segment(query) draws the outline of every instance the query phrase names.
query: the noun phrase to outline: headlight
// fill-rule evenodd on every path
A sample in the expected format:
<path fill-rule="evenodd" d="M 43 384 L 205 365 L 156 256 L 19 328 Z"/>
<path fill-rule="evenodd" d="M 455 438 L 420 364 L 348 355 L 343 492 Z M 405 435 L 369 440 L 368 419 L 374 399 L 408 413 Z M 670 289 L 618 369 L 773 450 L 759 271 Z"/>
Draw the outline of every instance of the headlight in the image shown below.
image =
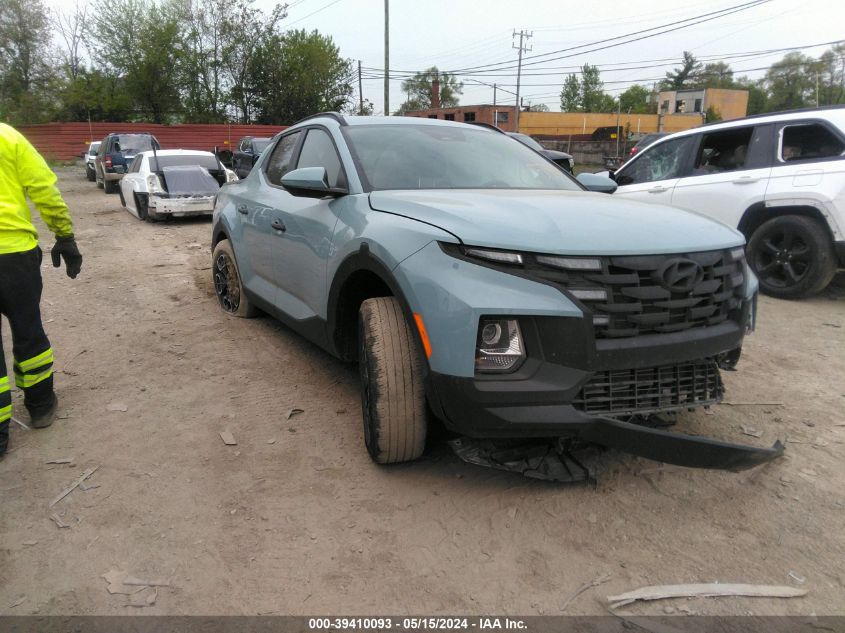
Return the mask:
<path fill-rule="evenodd" d="M 227 183 L 231 182 L 235 182 L 239 180 L 239 179 L 235 172 L 231 170 L 227 169 L 225 170 L 226 176 L 226 181 Z"/>
<path fill-rule="evenodd" d="M 486 317 L 480 319 L 477 339 L 476 360 L 475 366 L 477 372 L 484 373 L 511 372 L 517 370 L 526 357 L 525 350 L 518 321 L 514 319 Z"/>

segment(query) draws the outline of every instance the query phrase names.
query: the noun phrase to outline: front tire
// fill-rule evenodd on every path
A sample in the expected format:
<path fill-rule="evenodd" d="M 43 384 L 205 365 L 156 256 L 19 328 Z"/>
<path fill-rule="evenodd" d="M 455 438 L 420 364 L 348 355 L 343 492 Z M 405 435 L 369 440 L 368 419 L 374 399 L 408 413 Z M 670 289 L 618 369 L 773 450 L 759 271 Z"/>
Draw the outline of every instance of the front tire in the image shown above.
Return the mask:
<path fill-rule="evenodd" d="M 373 461 L 381 464 L 411 461 L 420 457 L 425 447 L 427 429 L 426 410 L 423 383 L 424 371 L 423 362 L 417 342 L 397 299 L 392 296 L 364 300 L 359 311 L 359 363 L 365 444 Z"/>
<path fill-rule="evenodd" d="M 86 177 L 88 181 L 92 181 L 92 182 L 96 180 L 96 174 L 95 170 L 88 166 L 86 166 Z"/>
<path fill-rule="evenodd" d="M 257 314 L 257 310 L 245 294 L 230 241 L 223 239 L 215 246 L 212 256 L 212 271 L 215 290 L 221 309 L 231 316 L 243 318 L 251 318 Z"/>
<path fill-rule="evenodd" d="M 774 218 L 764 223 L 754 231 L 747 245 L 749 263 L 760 281 L 761 290 L 768 295 L 784 299 L 798 299 L 818 293 L 830 283 L 836 271 L 836 259 L 831 241 L 825 229 L 814 219 L 796 215 L 786 215 Z"/>

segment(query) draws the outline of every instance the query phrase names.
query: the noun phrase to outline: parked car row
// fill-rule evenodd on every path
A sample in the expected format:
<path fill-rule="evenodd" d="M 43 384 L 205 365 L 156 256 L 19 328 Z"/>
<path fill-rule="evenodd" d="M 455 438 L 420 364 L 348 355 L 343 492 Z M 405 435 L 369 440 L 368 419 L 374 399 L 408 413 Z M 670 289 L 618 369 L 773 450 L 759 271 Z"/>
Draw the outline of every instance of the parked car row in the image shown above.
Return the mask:
<path fill-rule="evenodd" d="M 220 185 L 238 180 L 236 173 L 224 165 L 215 153 L 195 150 L 163 150 L 157 139 L 150 133 L 111 133 L 100 142 L 92 142 L 85 154 L 86 177 L 109 193 L 118 192 L 122 206 L 138 219 L 153 222 L 164 218 L 211 214 Z"/>

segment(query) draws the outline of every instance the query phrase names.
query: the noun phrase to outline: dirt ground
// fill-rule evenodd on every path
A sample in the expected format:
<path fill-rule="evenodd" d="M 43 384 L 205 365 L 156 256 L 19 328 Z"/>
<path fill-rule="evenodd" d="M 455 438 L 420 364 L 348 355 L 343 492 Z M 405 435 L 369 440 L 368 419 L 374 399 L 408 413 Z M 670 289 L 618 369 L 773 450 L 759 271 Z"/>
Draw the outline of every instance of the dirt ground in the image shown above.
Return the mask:
<path fill-rule="evenodd" d="M 740 474 L 673 468 L 613 451 L 597 457 L 598 485 L 557 485 L 461 463 L 441 441 L 416 463 L 387 467 L 373 465 L 363 449 L 356 370 L 332 358 L 270 318 L 231 320 L 217 308 L 210 279 L 210 222 L 205 220 L 146 225 L 122 210 L 117 195 L 107 195 L 85 180 L 81 167 L 58 169 L 85 259 L 81 276 L 73 281 L 44 261 L 43 321 L 56 351 L 56 385 L 63 413 L 50 430 L 27 431 L 13 423 L 10 452 L 0 462 L 0 614 L 26 614 L 560 614 L 568 596 L 585 583 L 608 579 L 569 602 L 565 614 L 605 614 L 606 596 L 652 584 L 730 582 L 789 585 L 809 590 L 805 597 L 790 599 L 709 598 L 630 605 L 622 614 L 845 614 L 845 273 L 820 297 L 796 303 L 761 297 L 757 332 L 748 339 L 738 372 L 726 374 L 728 404 L 681 417 L 678 428 L 734 441 L 770 445 L 778 438 L 788 444 L 784 459 Z M 125 606 L 140 597 L 109 593 L 102 575 L 120 569 L 143 579 L 169 579 L 169 586 L 142 591 L 143 607 Z M 50 509 L 50 502 L 93 466 L 99 468 L 84 482 L 97 488 L 76 489 Z M 238 446 L 223 445 L 220 431 L 232 432 Z M 3 324 L 7 364 L 11 364 L 8 326 Z M 16 417 L 27 419 L 16 393 Z M 56 458 L 72 458 L 73 464 L 46 464 Z M 53 246 L 42 225 L 42 246 Z"/>

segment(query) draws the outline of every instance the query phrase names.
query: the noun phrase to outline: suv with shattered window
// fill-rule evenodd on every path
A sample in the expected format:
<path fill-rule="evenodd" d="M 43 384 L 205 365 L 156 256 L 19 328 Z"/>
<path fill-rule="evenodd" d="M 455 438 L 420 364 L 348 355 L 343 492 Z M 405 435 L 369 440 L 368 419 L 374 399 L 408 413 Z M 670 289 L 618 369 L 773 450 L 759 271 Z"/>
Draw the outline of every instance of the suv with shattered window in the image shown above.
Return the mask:
<path fill-rule="evenodd" d="M 782 448 L 760 449 L 658 430 L 636 423 L 648 414 L 684 410 L 719 403 L 724 391 L 719 368 L 736 366 L 745 334 L 754 328 L 757 283 L 745 260 L 741 233 L 697 214 L 596 194 L 532 150 L 498 132 L 460 123 L 392 117 L 347 117 L 332 112 L 307 118 L 275 137 L 247 178 L 220 189 L 212 226 L 212 276 L 221 308 L 230 315 L 248 317 L 262 309 L 336 356 L 359 364 L 365 446 L 376 463 L 401 462 L 420 457 L 426 442 L 429 410 L 455 432 L 475 438 L 579 438 L 673 463 L 714 468 L 743 468 L 778 455 Z M 579 177 L 593 190 L 613 190 L 611 180 L 589 174 Z"/>
<path fill-rule="evenodd" d="M 740 230 L 746 238 L 748 261 L 760 280 L 761 290 L 773 296 L 789 299 L 805 297 L 823 290 L 831 281 L 838 267 L 845 267 L 845 105 L 825 108 L 762 115 L 708 125 L 667 136 L 635 155 L 613 175 L 619 187 L 614 195 L 667 204 L 701 213 Z"/>

